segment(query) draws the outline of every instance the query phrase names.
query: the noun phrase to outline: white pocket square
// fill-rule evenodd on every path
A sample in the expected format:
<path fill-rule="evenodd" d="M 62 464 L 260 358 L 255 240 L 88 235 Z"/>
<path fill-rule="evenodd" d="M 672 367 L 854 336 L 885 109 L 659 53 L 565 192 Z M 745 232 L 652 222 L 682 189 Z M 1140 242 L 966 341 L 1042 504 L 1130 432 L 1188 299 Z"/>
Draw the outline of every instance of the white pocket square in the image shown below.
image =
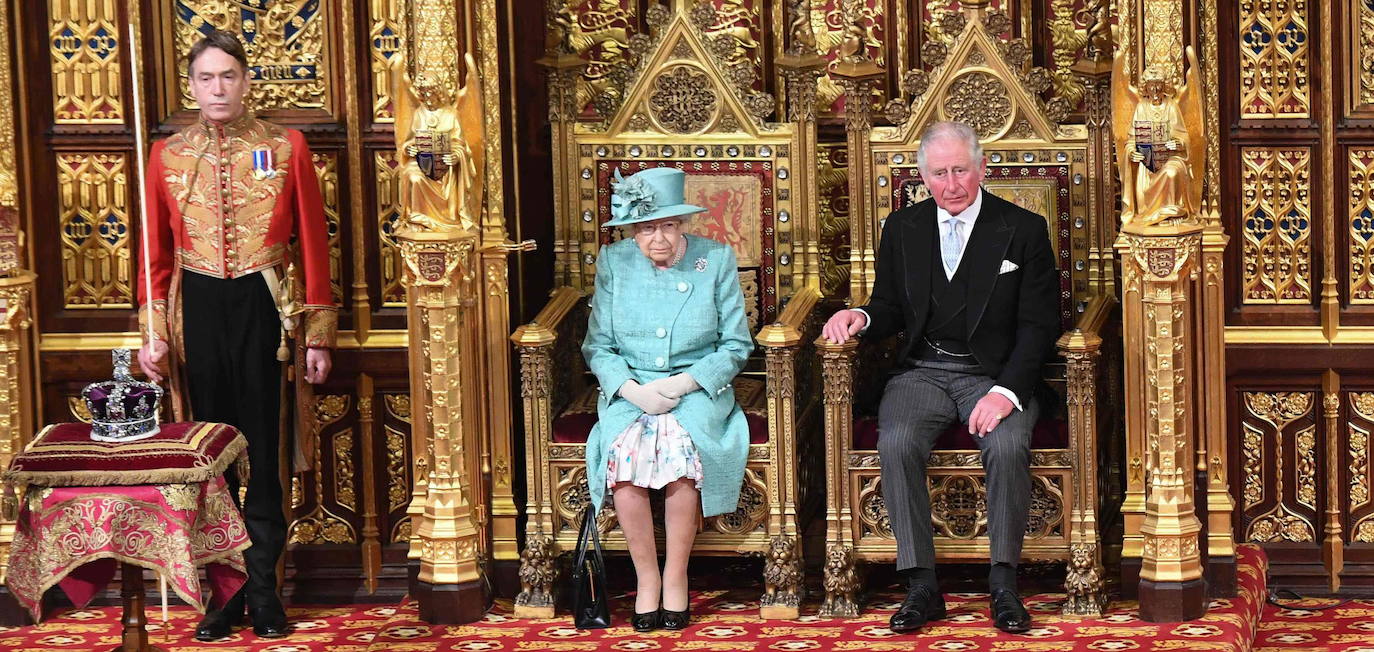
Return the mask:
<path fill-rule="evenodd" d="M 999 274 L 1005 274 L 1019 269 L 1019 265 L 1016 264 L 1011 261 L 1007 260 L 1003 260 L 1000 267 Z"/>

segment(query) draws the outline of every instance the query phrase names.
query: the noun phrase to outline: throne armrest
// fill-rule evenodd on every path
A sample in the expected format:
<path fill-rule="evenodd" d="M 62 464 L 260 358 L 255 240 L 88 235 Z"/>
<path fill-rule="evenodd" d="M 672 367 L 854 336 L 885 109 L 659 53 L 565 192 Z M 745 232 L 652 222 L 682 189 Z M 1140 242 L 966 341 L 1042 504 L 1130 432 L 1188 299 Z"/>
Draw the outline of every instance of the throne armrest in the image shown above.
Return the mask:
<path fill-rule="evenodd" d="M 1073 328 L 1058 338 L 1057 347 L 1066 364 L 1066 394 L 1071 462 L 1074 469 L 1074 502 L 1071 545 L 1096 559 L 1098 540 L 1098 513 L 1097 450 L 1105 435 L 1097 413 L 1098 403 L 1105 403 L 1105 398 L 1098 396 L 1107 383 L 1099 383 L 1102 367 L 1100 359 L 1104 331 L 1117 305 L 1117 299 L 1110 295 L 1093 296 Z"/>
<path fill-rule="evenodd" d="M 809 328 L 820 299 L 820 293 L 813 287 L 804 287 L 794 293 L 775 322 L 760 329 L 756 341 L 764 352 L 766 375 L 766 393 L 768 408 L 768 437 L 771 460 L 782 472 L 777 489 L 783 513 L 796 513 L 799 495 L 796 460 L 801 415 L 798 410 L 797 402 L 799 379 L 804 386 L 807 374 L 798 374 L 797 353 L 806 342 Z M 799 536 L 798 532 L 781 532 L 789 536 Z"/>
<path fill-rule="evenodd" d="M 574 325 L 568 317 L 583 299 L 582 293 L 575 288 L 564 286 L 553 290 L 549 301 L 530 323 L 519 326 L 509 338 L 519 351 L 521 370 L 521 394 L 524 418 L 528 489 L 527 513 L 530 531 L 552 532 L 552 506 L 546 503 L 554 480 L 548 476 L 548 446 L 552 440 L 553 424 L 558 406 L 555 394 L 566 395 L 567 382 L 554 382 L 553 374 L 580 376 L 575 370 L 557 369 L 555 350 L 580 344 L 572 331 Z"/>

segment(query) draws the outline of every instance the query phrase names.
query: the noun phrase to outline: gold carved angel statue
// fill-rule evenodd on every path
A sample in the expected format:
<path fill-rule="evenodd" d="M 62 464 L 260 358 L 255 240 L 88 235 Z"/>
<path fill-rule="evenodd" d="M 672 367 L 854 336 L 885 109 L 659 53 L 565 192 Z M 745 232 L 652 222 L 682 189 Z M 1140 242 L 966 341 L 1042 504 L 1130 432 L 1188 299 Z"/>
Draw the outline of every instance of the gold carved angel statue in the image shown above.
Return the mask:
<path fill-rule="evenodd" d="M 1197 78 L 1199 67 L 1192 46 L 1185 49 L 1189 67 L 1183 88 L 1176 90 L 1164 70 L 1156 66 L 1149 66 L 1141 76 L 1141 88 L 1133 86 L 1124 68 L 1123 50 L 1116 55 L 1113 67 L 1113 109 L 1114 135 L 1122 185 L 1122 223 L 1149 226 L 1181 218 L 1196 217 L 1200 211 L 1203 171 L 1205 163 L 1205 139 L 1203 134 L 1202 89 Z"/>
<path fill-rule="evenodd" d="M 442 80 L 429 79 L 421 72 L 413 82 L 399 58 L 394 70 L 395 126 L 404 138 L 398 148 L 398 199 L 405 212 L 404 222 L 429 231 L 446 225 L 473 231 L 479 223 L 483 198 L 484 151 L 480 77 L 473 56 L 469 53 L 465 55 L 466 83 L 454 93 Z"/>

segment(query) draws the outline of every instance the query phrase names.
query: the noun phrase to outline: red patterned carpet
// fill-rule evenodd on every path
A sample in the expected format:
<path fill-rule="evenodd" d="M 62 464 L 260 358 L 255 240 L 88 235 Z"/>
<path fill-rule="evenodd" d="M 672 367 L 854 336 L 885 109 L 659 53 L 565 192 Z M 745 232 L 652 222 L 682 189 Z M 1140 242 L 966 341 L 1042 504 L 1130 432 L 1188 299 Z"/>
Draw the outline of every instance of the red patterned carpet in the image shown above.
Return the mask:
<path fill-rule="evenodd" d="M 260 641 L 246 628 L 220 644 L 202 644 L 190 639 L 199 616 L 189 608 L 173 608 L 167 632 L 161 628 L 159 610 L 149 609 L 153 642 L 169 652 L 217 651 L 314 652 L 399 652 L 563 650 L 683 651 L 690 650 L 758 652 L 825 650 L 936 650 L 942 652 L 995 652 L 1019 650 L 1090 650 L 1102 652 L 1193 650 L 1283 652 L 1330 649 L 1335 652 L 1374 652 L 1374 601 L 1355 601 L 1319 613 L 1264 606 L 1266 560 L 1255 547 L 1242 547 L 1237 598 L 1215 601 L 1203 620 L 1180 624 L 1151 624 L 1139 620 L 1133 602 L 1115 603 L 1107 616 L 1092 620 L 1058 616 L 1058 594 L 1030 596 L 1026 605 L 1034 613 L 1036 627 L 1026 636 L 1005 635 L 991 627 L 984 594 L 948 593 L 949 617 L 915 635 L 895 636 L 885 626 L 901 595 L 885 591 L 871 598 L 864 616 L 853 621 L 824 620 L 808 615 L 797 621 L 761 623 L 756 617 L 756 594 L 751 591 L 703 591 L 693 596 L 694 624 L 684 632 L 661 631 L 642 636 L 629 629 L 625 613 L 616 613 L 617 628 L 579 632 L 566 617 L 549 620 L 514 620 L 506 604 L 498 604 L 481 623 L 464 626 L 434 626 L 419 622 L 414 605 L 291 608 L 290 614 L 297 631 L 287 640 Z M 39 652 L 108 649 L 117 644 L 117 607 L 65 612 L 36 627 L 0 630 L 0 649 Z"/>

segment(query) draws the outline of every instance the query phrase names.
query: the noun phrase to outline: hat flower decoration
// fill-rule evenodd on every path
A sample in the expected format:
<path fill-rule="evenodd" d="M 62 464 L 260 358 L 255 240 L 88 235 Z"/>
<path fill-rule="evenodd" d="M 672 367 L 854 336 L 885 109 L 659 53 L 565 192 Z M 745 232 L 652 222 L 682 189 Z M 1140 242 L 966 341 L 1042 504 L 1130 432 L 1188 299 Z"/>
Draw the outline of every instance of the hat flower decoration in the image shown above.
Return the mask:
<path fill-rule="evenodd" d="M 656 167 L 643 170 L 625 178 L 617 167 L 613 172 L 612 191 L 610 202 L 611 219 L 602 227 L 623 226 L 643 222 L 674 217 L 682 218 L 706 210 L 702 207 L 684 202 L 686 173 L 679 169 L 670 167 Z"/>

